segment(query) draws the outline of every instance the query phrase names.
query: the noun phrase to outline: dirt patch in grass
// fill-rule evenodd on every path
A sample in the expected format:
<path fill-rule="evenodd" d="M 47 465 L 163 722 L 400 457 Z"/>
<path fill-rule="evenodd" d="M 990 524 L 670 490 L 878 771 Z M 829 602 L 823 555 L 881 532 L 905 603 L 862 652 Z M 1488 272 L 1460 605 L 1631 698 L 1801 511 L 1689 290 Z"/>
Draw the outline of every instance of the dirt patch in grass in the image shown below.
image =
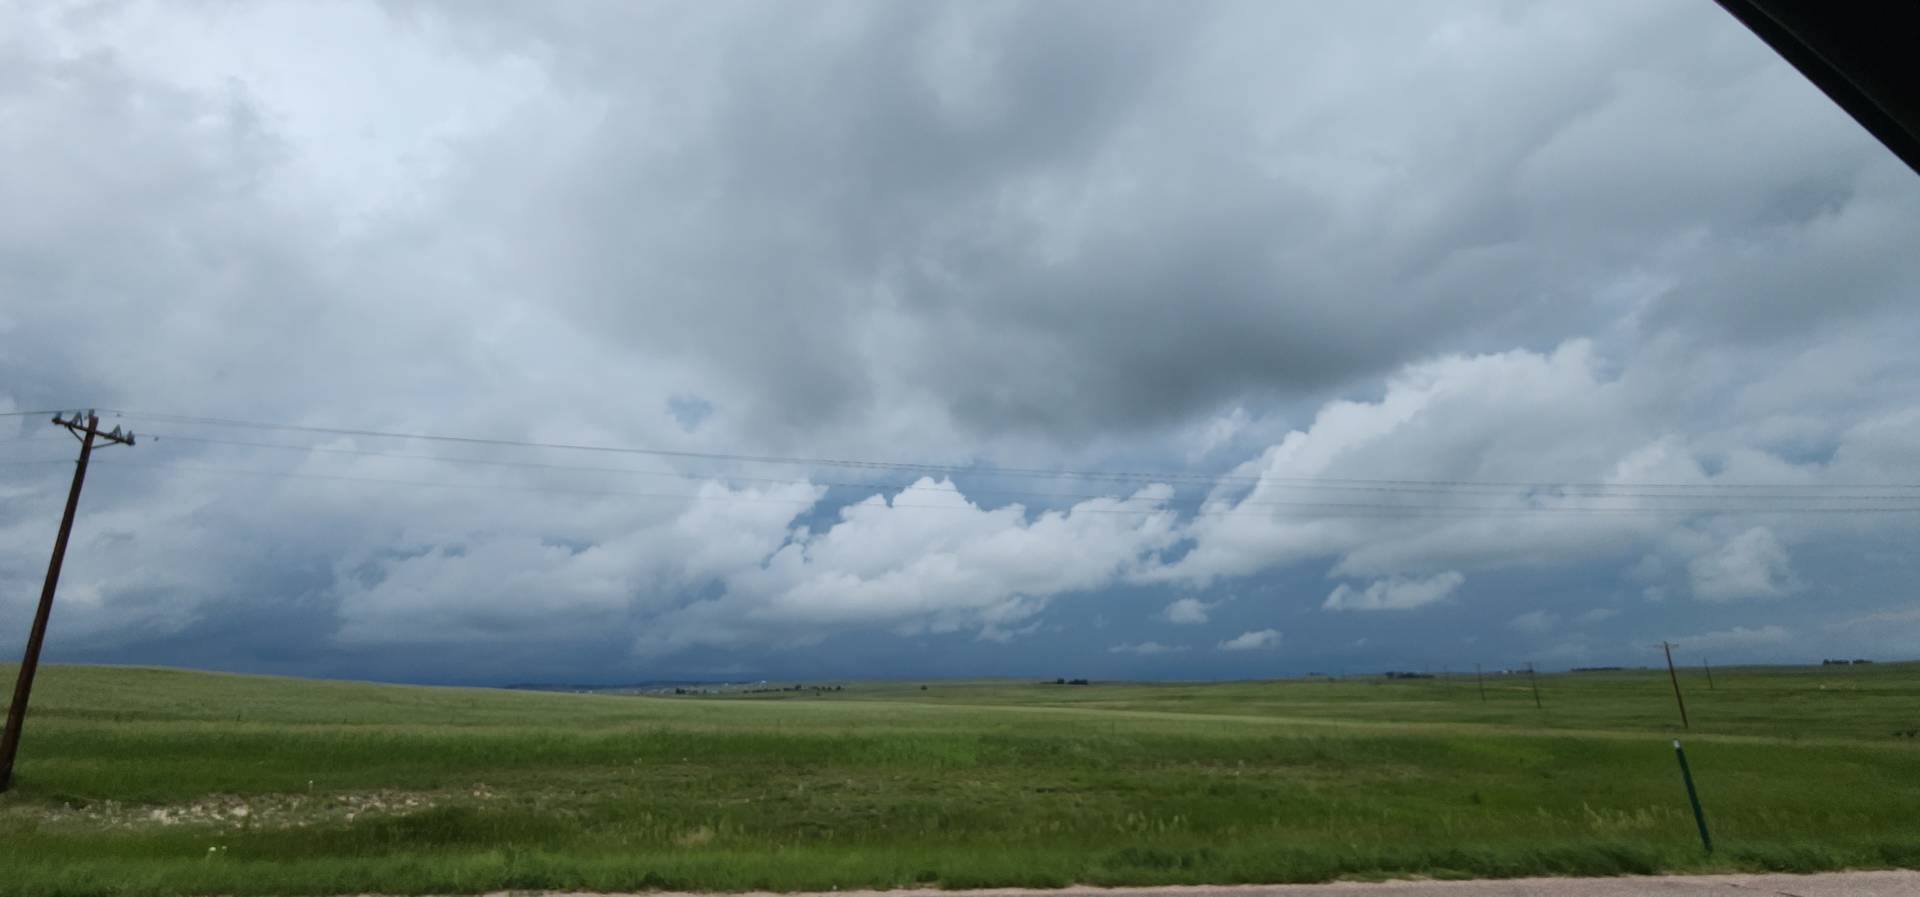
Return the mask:
<path fill-rule="evenodd" d="M 5 815 L 31 821 L 48 830 L 96 829 L 134 831 L 189 826 L 224 831 L 285 829 L 353 822 L 357 819 L 410 813 L 433 808 L 493 799 L 494 793 L 484 784 L 456 791 L 418 791 L 378 790 L 329 793 L 248 795 L 212 794 L 191 801 L 157 804 L 105 800 L 16 807 Z"/>

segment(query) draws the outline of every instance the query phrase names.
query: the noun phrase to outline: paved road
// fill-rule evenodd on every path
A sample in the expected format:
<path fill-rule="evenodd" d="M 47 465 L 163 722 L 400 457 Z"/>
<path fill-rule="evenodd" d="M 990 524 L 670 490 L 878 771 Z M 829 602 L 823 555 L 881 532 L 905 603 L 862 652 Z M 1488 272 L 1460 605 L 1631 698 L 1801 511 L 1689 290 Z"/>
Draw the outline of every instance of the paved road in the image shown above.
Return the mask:
<path fill-rule="evenodd" d="M 1827 873 L 1810 875 L 1749 875 L 1661 876 L 1581 879 L 1553 878 L 1436 882 L 1337 883 L 1310 885 L 1204 886 L 1108 889 L 1079 887 L 1053 890 L 1003 889 L 960 891 L 920 890 L 872 891 L 840 891 L 816 894 L 752 894 L 739 897 L 1639 897 L 1644 894 L 1653 897 L 1920 897 L 1920 870 Z M 645 897 L 705 897 L 701 895 L 656 894 Z M 513 897 L 529 897 L 526 892 L 514 892 Z"/>

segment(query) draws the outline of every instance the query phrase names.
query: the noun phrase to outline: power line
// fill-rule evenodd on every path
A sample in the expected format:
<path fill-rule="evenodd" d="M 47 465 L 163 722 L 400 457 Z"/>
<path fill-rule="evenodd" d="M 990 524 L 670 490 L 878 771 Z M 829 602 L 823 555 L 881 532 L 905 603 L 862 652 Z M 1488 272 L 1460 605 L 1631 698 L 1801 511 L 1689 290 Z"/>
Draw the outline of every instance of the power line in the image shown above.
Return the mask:
<path fill-rule="evenodd" d="M 1920 512 L 1920 506 L 1901 507 L 1727 508 L 1543 506 L 1525 507 L 1476 505 L 1418 505 L 1375 503 L 1301 501 L 1273 504 L 1311 512 L 1320 517 L 1482 517 L 1581 514 L 1606 515 L 1760 515 L 1814 513 L 1883 514 Z M 498 484 L 425 481 L 150 462 L 114 461 L 102 465 L 161 468 L 197 472 L 417 487 L 686 500 L 700 502 L 778 503 L 809 507 L 819 502 L 807 500 L 679 492 L 643 492 L 601 489 L 576 489 Z M 1196 499 L 1096 496 L 1092 498 L 1122 503 L 1145 502 L 1156 506 L 1149 508 L 1071 508 L 1072 513 L 1152 515 L 1171 512 L 1174 505 L 1195 503 Z M 963 506 L 890 503 L 889 507 L 949 510 L 989 510 L 970 503 Z M 1226 516 L 1237 512 L 1237 507 L 1211 510 L 1201 507 L 1192 516 Z"/>
<path fill-rule="evenodd" d="M 153 432 L 147 436 L 157 444 L 178 442 L 326 454 L 527 469 L 602 473 L 667 478 L 701 482 L 713 479 L 774 484 L 791 484 L 794 479 L 735 475 L 700 475 L 670 471 L 483 458 L 450 457 L 346 448 L 234 440 Z M 1645 493 L 1613 492 L 1604 494 L 1565 496 L 1580 498 L 1635 498 L 1669 500 L 1830 502 L 1835 501 L 1912 502 L 1915 496 L 1854 495 L 1694 493 L 1664 492 Z M 924 492 L 950 492 L 980 495 L 1050 499 L 1093 499 L 1113 497 L 1102 493 L 1018 490 L 979 488 L 963 490 L 956 486 L 923 486 L 916 482 L 905 483 L 882 481 L 838 482 L 809 479 L 815 485 L 840 488 L 868 488 Z M 1515 493 L 1460 492 L 1448 490 L 1318 483 L 1314 484 L 1279 484 L 1285 489 L 1376 492 L 1438 495 L 1497 496 Z M 1291 506 L 1291 502 L 1249 499 L 1231 503 L 1236 507 Z"/>
<path fill-rule="evenodd" d="M 989 496 L 1068 500 L 1151 501 L 1166 507 L 1197 507 L 1192 516 L 1226 516 L 1250 507 L 1292 508 L 1317 517 L 1484 517 L 1546 515 L 1763 515 L 1806 512 L 1864 514 L 1889 513 L 1920 513 L 1920 507 L 1802 505 L 1742 506 L 1697 506 L 1485 505 L 1339 502 L 1322 500 L 1250 500 L 1208 508 L 1210 501 L 1203 497 L 1140 498 L 1088 493 L 1058 493 L 928 486 L 882 482 L 833 482 L 802 480 L 810 485 L 834 488 L 889 490 L 898 493 L 948 493 L 974 498 Z M 541 492 L 596 496 L 612 495 L 698 501 L 765 501 L 741 497 L 672 492 L 640 492 L 604 489 L 562 489 L 483 483 L 438 482 L 157 462 L 101 462 L 114 466 L 128 465 L 209 473 L 226 473 L 294 479 L 316 479 L 419 487 Z M 658 476 L 692 482 L 753 482 L 777 485 L 795 484 L 796 480 L 726 475 L 705 477 L 669 472 L 479 459 L 463 459 L 339 449 L 347 454 L 429 461 L 447 461 L 497 466 Z M 0 466 L 64 464 L 66 459 L 0 460 Z M 1081 508 L 1087 513 L 1160 513 L 1159 509 L 1128 510 Z M 952 506 L 912 505 L 895 502 L 889 506 L 948 509 Z M 773 499 L 798 505 L 816 503 Z M 1821 500 L 1845 500 L 1841 495 Z M 271 446 L 292 449 L 305 447 Z"/>
<path fill-rule="evenodd" d="M 1229 478 L 1177 473 L 1120 473 L 1019 468 L 982 468 L 977 466 L 889 461 L 766 455 L 530 441 L 498 438 L 391 432 L 363 429 L 263 423 L 216 418 L 158 414 L 113 410 L 113 414 L 147 420 L 334 435 L 445 442 L 463 444 L 654 456 L 737 462 L 868 469 L 906 470 L 960 474 L 987 474 L 1133 480 L 1154 479 L 1177 479 L 1211 483 L 1233 478 L 1257 483 L 1258 477 Z"/>
<path fill-rule="evenodd" d="M 600 473 L 667 478 L 693 482 L 717 481 L 791 485 L 797 482 L 794 478 L 757 477 L 731 474 L 719 475 L 700 475 L 671 471 L 641 470 L 630 468 L 559 464 L 497 459 L 461 458 L 315 446 L 300 446 L 162 434 L 148 436 L 159 443 L 178 441 L 332 454 L 528 469 Z M 918 482 L 902 483 L 883 481 L 840 482 L 807 479 L 808 484 L 833 488 L 878 489 L 905 492 L 937 492 L 963 494 L 958 486 L 922 486 Z M 985 489 L 963 490 L 968 495 L 987 495 L 1053 499 L 1113 499 L 1119 496 L 1097 493 L 1070 493 Z"/>
<path fill-rule="evenodd" d="M 627 490 L 590 489 L 572 489 L 504 484 L 441 482 L 235 468 L 219 466 L 174 464 L 149 462 L 113 462 L 114 467 L 148 467 L 227 475 L 233 474 L 307 480 L 337 481 L 417 487 L 541 493 L 592 496 L 612 496 L 731 503 L 773 503 L 805 507 L 818 504 L 817 500 L 788 499 L 730 494 L 722 496 L 692 492 L 642 492 Z M 1073 512 L 1140 514 L 1168 513 L 1163 509 L 1113 509 L 1075 508 Z M 889 503 L 890 507 L 942 510 L 984 510 L 977 506 L 921 505 Z M 1139 502 L 1165 503 L 1162 499 L 1135 497 L 1098 496 L 1103 499 L 1120 503 Z M 779 481 L 793 485 L 792 481 Z"/>
<path fill-rule="evenodd" d="M 271 423 L 209 417 L 111 410 L 113 414 L 139 419 L 214 426 L 376 438 L 429 441 L 460 444 L 653 456 L 734 462 L 909 471 L 980 476 L 1014 476 L 1217 485 L 1231 484 L 1260 485 L 1309 484 L 1328 486 L 1487 488 L 1545 491 L 1599 491 L 1624 489 L 1785 490 L 1920 490 L 1920 483 L 1836 484 L 1664 483 L 1655 482 L 1599 483 L 1468 480 L 1372 479 L 1357 478 L 1108 471 L 998 467 L 872 460 L 769 455 L 550 442 Z"/>

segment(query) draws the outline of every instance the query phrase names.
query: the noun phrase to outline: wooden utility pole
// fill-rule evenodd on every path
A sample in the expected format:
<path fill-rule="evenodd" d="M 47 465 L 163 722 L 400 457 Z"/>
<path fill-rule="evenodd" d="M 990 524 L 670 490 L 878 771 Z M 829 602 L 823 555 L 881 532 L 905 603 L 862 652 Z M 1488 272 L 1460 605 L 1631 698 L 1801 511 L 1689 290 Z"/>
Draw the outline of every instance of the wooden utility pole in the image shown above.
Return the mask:
<path fill-rule="evenodd" d="M 1527 668 L 1530 684 L 1537 709 L 1543 709 L 1535 675 L 1534 662 L 1528 661 Z"/>
<path fill-rule="evenodd" d="M 1688 719 L 1681 690 L 1677 680 L 1677 676 L 1671 655 L 1671 643 L 1664 641 L 1660 644 L 1664 651 L 1672 685 L 1683 724 L 1683 729 L 1691 729 Z"/>
<path fill-rule="evenodd" d="M 1703 657 L 1702 664 L 1710 690 L 1714 690 L 1714 684 L 1710 665 Z"/>
<path fill-rule="evenodd" d="M 65 427 L 80 440 L 80 449 L 67 501 L 54 545 L 42 591 L 8 709 L 4 732 L 0 732 L 0 793 L 9 788 L 22 728 L 57 585 L 92 450 L 97 438 L 111 444 L 134 445 L 132 432 L 122 433 L 117 425 L 109 434 L 99 432 L 97 415 L 89 410 L 83 419 L 78 411 L 64 419 L 57 414 L 52 420 L 54 424 Z"/>

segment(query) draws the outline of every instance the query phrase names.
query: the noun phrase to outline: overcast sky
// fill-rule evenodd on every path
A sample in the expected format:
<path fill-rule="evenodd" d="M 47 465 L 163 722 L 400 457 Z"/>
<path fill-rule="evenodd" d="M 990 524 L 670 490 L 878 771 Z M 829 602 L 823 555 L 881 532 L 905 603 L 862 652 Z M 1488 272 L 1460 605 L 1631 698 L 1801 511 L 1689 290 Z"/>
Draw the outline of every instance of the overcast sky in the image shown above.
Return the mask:
<path fill-rule="evenodd" d="M 1907 656 L 1920 641 L 1914 546 L 1920 508 L 1920 179 L 1709 0 L 1622 2 L 416 3 L 34 2 L 0 4 L 0 411 L 96 406 L 143 439 L 96 456 L 53 622 L 47 658 L 449 682 L 955 675 L 1238 677 L 1321 671 L 1654 663 L 1664 638 L 1690 663 Z M 0 416 L 0 650 L 19 650 L 64 498 L 74 442 L 40 415 Z M 166 415 L 688 453 L 589 452 L 222 426 Z M 739 457 L 895 461 L 908 467 L 743 460 Z"/>

